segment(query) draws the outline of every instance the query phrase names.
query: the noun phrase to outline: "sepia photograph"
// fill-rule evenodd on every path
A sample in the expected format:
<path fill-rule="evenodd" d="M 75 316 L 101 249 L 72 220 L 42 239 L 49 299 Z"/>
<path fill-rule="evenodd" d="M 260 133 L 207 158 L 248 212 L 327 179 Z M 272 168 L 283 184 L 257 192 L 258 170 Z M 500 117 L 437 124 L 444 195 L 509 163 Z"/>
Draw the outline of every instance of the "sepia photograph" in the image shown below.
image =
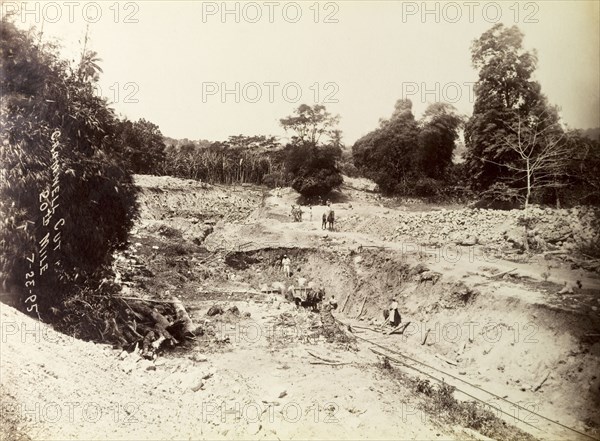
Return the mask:
<path fill-rule="evenodd" d="M 71 1 L 0 1 L 0 441 L 259 440 L 337 440 L 600 441 L 600 0 L 406 1 L 402 0 L 266 1 L 75 0 Z"/>

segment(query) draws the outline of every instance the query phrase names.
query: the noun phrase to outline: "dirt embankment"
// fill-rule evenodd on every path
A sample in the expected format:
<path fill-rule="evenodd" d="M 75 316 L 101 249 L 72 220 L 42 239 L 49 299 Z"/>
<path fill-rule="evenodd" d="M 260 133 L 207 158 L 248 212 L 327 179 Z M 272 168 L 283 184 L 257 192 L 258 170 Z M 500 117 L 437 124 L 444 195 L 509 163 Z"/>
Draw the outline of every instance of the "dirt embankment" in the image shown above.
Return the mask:
<path fill-rule="evenodd" d="M 200 244 L 213 230 L 216 223 L 237 223 L 244 220 L 259 207 L 262 197 L 262 190 L 251 187 L 227 187 L 208 184 L 192 180 L 184 180 L 175 178 L 144 175 L 135 175 L 135 184 L 142 189 L 138 200 L 140 208 L 140 221 L 137 228 L 147 229 L 151 232 L 173 231 L 187 240 Z"/>
<path fill-rule="evenodd" d="M 195 323 L 213 331 L 177 352 L 164 355 L 154 362 L 102 346 L 56 336 L 43 325 L 28 335 L 37 323 L 11 309 L 2 308 L 2 391 L 22 418 L 24 405 L 34 419 L 12 419 L 12 433 L 25 432 L 33 439 L 149 439 L 214 438 L 427 439 L 482 439 L 482 433 L 501 439 L 527 439 L 526 432 L 540 438 L 572 439 L 580 436 L 538 416 L 543 416 L 597 437 L 600 422 L 595 411 L 600 404 L 598 369 L 600 362 L 598 291 L 587 286 L 562 293 L 554 278 L 525 277 L 529 263 L 524 260 L 515 273 L 511 261 L 437 262 L 420 252 L 408 253 L 396 246 L 399 231 L 418 242 L 476 235 L 478 243 L 500 241 L 514 249 L 503 233 L 512 216 L 482 210 L 416 213 L 382 207 L 374 194 L 353 188 L 335 208 L 340 220 L 337 231 L 321 231 L 318 207 L 301 222 L 293 223 L 287 212 L 297 196 L 286 188 L 281 198 L 252 187 L 227 188 L 171 178 L 139 176 L 141 213 L 127 250 L 118 254 L 114 267 L 124 295 L 157 298 L 169 290 L 183 301 Z M 347 341 L 347 328 L 338 328 L 339 338 L 328 338 L 322 330 L 339 326 L 332 318 L 294 307 L 277 289 L 299 284 L 298 277 L 326 289 L 326 302 L 334 295 L 339 305 L 333 316 L 350 327 L 353 336 Z M 423 373 L 398 363 L 391 370 L 389 359 L 372 353 L 375 344 L 435 369 L 427 371 L 444 380 L 435 393 Z M 382 313 L 394 296 L 399 302 L 403 323 L 411 322 L 401 335 L 381 331 Z M 545 220 L 532 228 L 548 243 L 562 251 L 571 239 L 547 240 L 554 227 L 544 226 Z M 278 263 L 284 253 L 292 259 L 292 278 L 285 277 Z M 450 386 L 460 388 L 453 395 L 463 401 L 480 400 L 458 412 Z M 500 420 L 481 415 L 481 400 L 488 403 Z M 387 249 L 379 248 L 381 235 L 393 238 Z M 222 306 L 225 314 L 206 315 L 215 304 Z M 447 413 L 467 415 L 459 420 Z"/>
<path fill-rule="evenodd" d="M 402 352 L 441 366 L 450 373 L 481 385 L 495 394 L 526 404 L 543 415 L 582 430 L 598 430 L 600 420 L 595 410 L 600 404 L 600 380 L 596 369 L 600 364 L 600 318 L 590 310 L 571 311 L 545 305 L 544 292 L 555 294 L 554 287 L 539 283 L 524 284 L 517 278 L 497 278 L 498 273 L 488 272 L 488 283 L 472 286 L 446 277 L 423 264 L 409 261 L 400 253 L 372 250 L 335 252 L 287 249 L 234 254 L 230 262 L 237 270 L 240 278 L 254 286 L 266 285 L 270 281 L 287 282 L 276 265 L 277 257 L 285 253 L 293 259 L 293 279 L 300 276 L 325 287 L 328 296 L 335 295 L 340 305 L 338 314 L 351 324 L 373 326 L 382 321 L 382 310 L 388 307 L 392 297 L 398 298 L 404 322 L 411 322 L 402 336 L 390 336 L 385 342 Z"/>

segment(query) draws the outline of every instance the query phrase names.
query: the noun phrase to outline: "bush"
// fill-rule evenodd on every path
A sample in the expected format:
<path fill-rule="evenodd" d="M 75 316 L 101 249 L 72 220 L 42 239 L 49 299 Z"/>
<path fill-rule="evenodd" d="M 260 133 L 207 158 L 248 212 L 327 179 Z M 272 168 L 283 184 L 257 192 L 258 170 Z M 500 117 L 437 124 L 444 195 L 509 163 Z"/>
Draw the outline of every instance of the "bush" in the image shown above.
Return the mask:
<path fill-rule="evenodd" d="M 331 190 L 340 186 L 343 182 L 342 176 L 336 171 L 322 169 L 317 171 L 311 176 L 300 176 L 295 178 L 292 183 L 292 188 L 297 191 L 303 196 L 310 198 L 311 197 L 327 195 Z"/>
<path fill-rule="evenodd" d="M 158 127 L 154 124 L 141 118 L 137 123 L 125 120 L 117 124 L 116 135 L 119 145 L 119 154 L 126 165 L 128 170 L 133 173 L 146 174 L 159 174 L 160 169 L 166 158 L 163 136 Z"/>
<path fill-rule="evenodd" d="M 421 178 L 417 180 L 414 186 L 414 194 L 419 197 L 433 197 L 439 194 L 440 183 L 434 179 L 430 178 Z"/>
<path fill-rule="evenodd" d="M 342 161 L 339 166 L 341 173 L 349 177 L 360 177 L 360 173 L 357 167 L 350 161 Z"/>
<path fill-rule="evenodd" d="M 285 154 L 285 168 L 292 178 L 291 186 L 302 195 L 306 197 L 325 196 L 332 190 L 338 187 L 344 182 L 340 172 L 335 165 L 341 154 L 341 149 L 330 146 L 319 146 L 308 144 L 291 144 L 286 147 Z"/>
<path fill-rule="evenodd" d="M 522 204 L 523 198 L 517 189 L 509 187 L 509 186 L 502 182 L 496 182 L 490 186 L 487 190 L 481 193 L 481 198 L 474 206 L 478 208 L 490 208 L 495 209 L 508 210 L 520 207 Z"/>

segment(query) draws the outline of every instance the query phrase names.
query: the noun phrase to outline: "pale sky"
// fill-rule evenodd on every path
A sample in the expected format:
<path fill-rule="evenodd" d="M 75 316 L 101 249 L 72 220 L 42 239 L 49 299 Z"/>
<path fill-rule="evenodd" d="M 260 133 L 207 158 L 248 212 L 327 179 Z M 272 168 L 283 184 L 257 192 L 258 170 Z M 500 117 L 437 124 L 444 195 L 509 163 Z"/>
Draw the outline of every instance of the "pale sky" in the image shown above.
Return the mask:
<path fill-rule="evenodd" d="M 100 82 L 101 94 L 110 98 L 118 113 L 131 119 L 145 118 L 159 125 L 164 135 L 176 138 L 223 140 L 230 135 L 284 135 L 278 121 L 301 103 L 323 102 L 331 112 L 340 114 L 344 142 L 348 145 L 377 126 L 380 117 L 390 117 L 396 100 L 403 97 L 412 99 L 414 112 L 418 118 L 429 102 L 450 101 L 465 115 L 471 115 L 473 102 L 472 85 L 478 77 L 470 62 L 470 43 L 497 22 L 518 26 L 525 34 L 524 47 L 537 50 L 539 61 L 536 75 L 551 103 L 560 106 L 564 123 L 574 128 L 600 127 L 600 10 L 598 1 L 478 2 L 345 1 L 333 2 L 196 2 L 190 1 L 112 2 L 55 2 L 27 3 L 28 13 L 17 17 L 22 26 L 44 23 L 44 39 L 61 38 L 65 53 L 74 58 L 80 55 L 87 22 L 89 26 L 89 47 L 99 53 L 103 72 Z M 20 2 L 3 2 L 4 11 Z"/>

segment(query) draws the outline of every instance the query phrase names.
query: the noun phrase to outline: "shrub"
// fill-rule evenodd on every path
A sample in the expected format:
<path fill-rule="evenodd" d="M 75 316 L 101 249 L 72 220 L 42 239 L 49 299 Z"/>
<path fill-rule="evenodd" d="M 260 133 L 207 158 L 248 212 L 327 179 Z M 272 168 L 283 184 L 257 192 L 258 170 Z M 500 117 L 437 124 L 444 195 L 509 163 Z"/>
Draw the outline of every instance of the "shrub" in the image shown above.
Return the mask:
<path fill-rule="evenodd" d="M 522 205 L 523 198 L 517 189 L 513 188 L 502 182 L 496 182 L 483 192 L 481 194 L 480 200 L 476 203 L 476 207 L 481 208 L 485 208 L 502 209 L 507 210 L 516 208 Z"/>
<path fill-rule="evenodd" d="M 339 168 L 342 174 L 343 174 L 349 177 L 359 177 L 360 173 L 358 169 L 351 160 L 345 160 L 340 162 Z"/>
<path fill-rule="evenodd" d="M 286 170 L 292 177 L 291 186 L 302 195 L 306 197 L 323 196 L 327 194 L 333 189 L 338 187 L 343 183 L 343 179 L 339 171 L 336 166 L 336 162 L 339 158 L 341 154 L 341 149 L 330 146 L 319 146 L 307 144 L 291 144 L 286 147 L 285 165 Z"/>
<path fill-rule="evenodd" d="M 434 179 L 425 177 L 417 180 L 414 186 L 414 195 L 421 197 L 433 197 L 439 194 L 440 183 Z"/>

